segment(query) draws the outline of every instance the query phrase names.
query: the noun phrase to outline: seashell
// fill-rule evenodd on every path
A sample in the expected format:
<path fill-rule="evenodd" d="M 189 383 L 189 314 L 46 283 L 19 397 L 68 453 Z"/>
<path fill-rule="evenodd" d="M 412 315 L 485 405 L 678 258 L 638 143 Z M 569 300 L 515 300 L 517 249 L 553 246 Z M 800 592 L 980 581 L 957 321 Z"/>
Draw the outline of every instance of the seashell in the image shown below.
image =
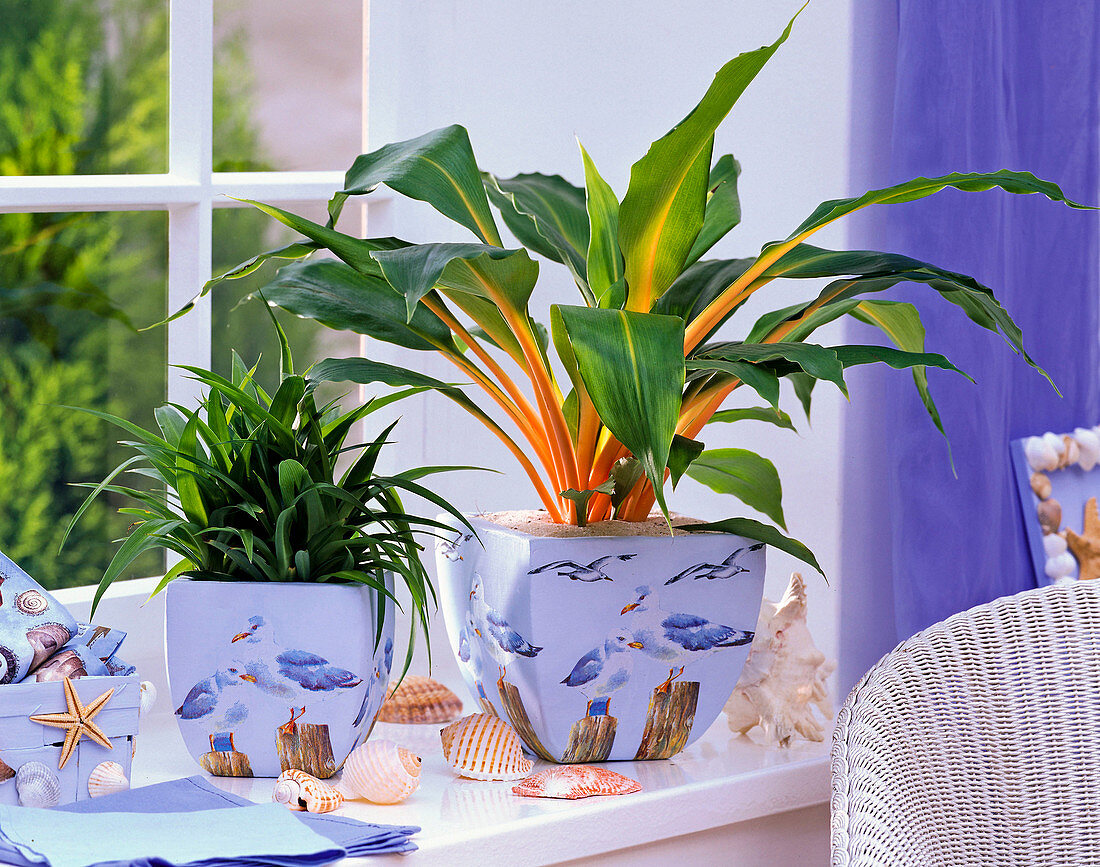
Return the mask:
<path fill-rule="evenodd" d="M 331 812 L 339 808 L 344 803 L 344 796 L 338 789 L 298 769 L 285 770 L 277 779 L 272 796 L 273 801 L 283 804 L 292 810 L 319 813 Z"/>
<path fill-rule="evenodd" d="M 591 765 L 563 765 L 549 768 L 524 779 L 512 789 L 515 794 L 528 797 L 576 799 L 604 795 L 623 795 L 639 791 L 643 788 L 638 782 L 614 771 Z"/>
<path fill-rule="evenodd" d="M 1043 540 L 1044 550 L 1047 558 L 1051 558 L 1059 556 L 1067 551 L 1067 543 L 1064 537 L 1055 533 L 1043 535 Z"/>
<path fill-rule="evenodd" d="M 1064 445 L 1064 452 L 1061 457 L 1060 464 L 1063 467 L 1070 466 L 1078 462 L 1080 455 L 1079 447 L 1076 441 L 1070 435 L 1065 435 L 1062 437 Z"/>
<path fill-rule="evenodd" d="M 1047 471 L 1056 469 L 1058 464 L 1058 453 L 1051 444 L 1041 437 L 1030 437 L 1025 440 L 1024 449 L 1030 468 L 1034 471 Z"/>
<path fill-rule="evenodd" d="M 16 607 L 20 612 L 30 615 L 37 615 L 46 611 L 49 607 L 49 603 L 46 597 L 38 591 L 31 589 L 23 592 L 16 597 Z"/>
<path fill-rule="evenodd" d="M 1078 461 L 1080 467 L 1087 472 L 1091 471 L 1100 461 L 1100 437 L 1092 430 L 1078 427 L 1073 433 L 1078 445 L 1080 454 Z"/>
<path fill-rule="evenodd" d="M 1053 448 L 1059 460 L 1062 458 L 1065 452 L 1065 444 L 1062 437 L 1049 431 L 1044 433 L 1042 439 Z"/>
<path fill-rule="evenodd" d="M 503 720 L 488 714 L 479 713 L 465 717 L 442 729 L 440 733 L 445 759 L 461 776 L 481 780 L 518 780 L 530 774 L 534 762 L 524 757 L 520 738 L 513 728 Z"/>
<path fill-rule="evenodd" d="M 1060 503 L 1054 499 L 1048 499 L 1040 502 L 1037 508 L 1039 523 L 1042 530 L 1043 534 L 1048 534 L 1057 533 L 1060 529 L 1062 517 L 1062 511 Z"/>
<path fill-rule="evenodd" d="M 1049 478 L 1045 473 L 1037 472 L 1030 477 L 1030 487 L 1034 494 L 1041 500 L 1049 498 L 1052 492 L 1052 485 Z"/>
<path fill-rule="evenodd" d="M 15 777 L 15 770 L 5 763 L 1 757 L 0 760 L 0 783 L 7 782 Z"/>
<path fill-rule="evenodd" d="M 462 700 L 444 685 L 429 677 L 408 675 L 395 690 L 391 687 L 377 717 L 378 721 L 395 723 L 434 724 L 449 722 L 461 716 Z"/>
<path fill-rule="evenodd" d="M 140 684 L 139 707 L 139 716 L 144 717 L 148 715 L 156 701 L 157 697 L 157 691 L 155 686 L 152 682 L 144 681 Z"/>
<path fill-rule="evenodd" d="M 421 758 L 413 753 L 388 740 L 376 740 L 360 745 L 349 755 L 344 764 L 340 787 L 345 797 L 365 799 L 377 804 L 396 804 L 411 795 L 419 786 L 421 770 Z"/>
<path fill-rule="evenodd" d="M 21 806 L 46 808 L 59 805 L 61 797 L 61 787 L 57 774 L 42 762 L 32 761 L 22 765 L 16 772 L 15 784 Z"/>
<path fill-rule="evenodd" d="M 1072 554 L 1066 552 L 1047 559 L 1044 570 L 1048 578 L 1055 579 L 1070 577 L 1076 577 L 1077 573 L 1077 562 Z"/>
<path fill-rule="evenodd" d="M 88 777 L 88 788 L 89 796 L 93 798 L 128 790 L 131 786 L 123 768 L 119 763 L 112 761 L 105 761 L 96 766 Z"/>
<path fill-rule="evenodd" d="M 1077 584 L 1077 579 L 1069 576 L 1065 576 L 1060 578 L 1055 579 L 1053 583 L 1059 586 Z"/>

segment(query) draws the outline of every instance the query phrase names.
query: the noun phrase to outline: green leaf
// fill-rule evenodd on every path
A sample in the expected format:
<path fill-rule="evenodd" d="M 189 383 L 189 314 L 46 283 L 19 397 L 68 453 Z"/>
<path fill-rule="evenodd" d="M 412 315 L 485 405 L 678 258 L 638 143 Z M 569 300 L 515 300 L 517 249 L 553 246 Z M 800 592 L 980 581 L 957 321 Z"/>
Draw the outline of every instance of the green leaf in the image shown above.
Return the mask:
<path fill-rule="evenodd" d="M 789 554 L 811 566 L 824 576 L 824 572 L 811 551 L 802 543 L 787 537 L 771 526 L 746 518 L 732 518 L 710 523 L 683 525 L 677 528 L 690 532 L 704 532 L 711 531 L 732 533 L 757 541 L 763 542 Z"/>
<path fill-rule="evenodd" d="M 690 466 L 703 452 L 704 446 L 702 442 L 677 434 L 673 439 L 670 450 L 668 462 L 671 484 L 674 489 L 685 472 Z"/>
<path fill-rule="evenodd" d="M 709 181 L 709 191 L 702 228 L 687 257 L 686 264 L 694 263 L 731 230 L 739 224 L 741 219 L 741 210 L 737 187 L 737 181 L 741 171 L 740 165 L 732 156 L 727 154 L 719 158 L 711 169 Z"/>
<path fill-rule="evenodd" d="M 653 143 L 647 153 L 632 167 L 629 186 L 621 206 L 619 242 L 625 258 L 625 272 L 629 291 L 627 308 L 634 311 L 648 311 L 656 299 L 667 289 L 682 270 L 703 226 L 708 188 L 710 160 L 714 133 L 748 85 L 789 35 L 794 22 L 793 17 L 777 41 L 771 45 L 738 56 L 723 66 L 697 106 L 665 136 Z"/>
<path fill-rule="evenodd" d="M 644 472 L 641 465 L 636 458 L 624 457 L 615 462 L 611 471 L 611 476 L 614 483 L 614 489 L 611 500 L 614 511 L 616 515 L 619 507 L 624 501 L 630 492 L 642 477 Z"/>
<path fill-rule="evenodd" d="M 847 391 L 843 376 L 843 367 L 833 349 L 813 344 L 782 341 L 768 344 L 730 343 L 711 344 L 701 347 L 693 357 L 687 361 L 687 369 L 710 369 L 714 361 L 746 361 L 756 364 L 779 359 L 792 363 L 809 375 L 832 382 L 847 396 Z M 726 369 L 716 365 L 713 369 Z"/>
<path fill-rule="evenodd" d="M 190 521 L 200 524 L 207 524 L 208 517 L 197 475 L 205 461 L 197 436 L 198 417 L 195 416 L 188 420 L 181 437 L 176 458 L 176 473 L 175 486 L 179 496 L 181 509 Z"/>
<path fill-rule="evenodd" d="M 587 504 L 591 497 L 598 492 L 610 495 L 614 492 L 614 480 L 610 478 L 594 488 L 581 491 L 571 488 L 559 493 L 561 497 L 576 502 L 577 520 L 577 525 L 583 527 L 587 525 Z"/>
<path fill-rule="evenodd" d="M 720 493 L 733 495 L 752 508 L 766 515 L 786 530 L 781 504 L 782 492 L 779 476 L 772 462 L 751 451 L 735 448 L 705 450 L 687 469 L 687 474 L 693 479 Z"/>
<path fill-rule="evenodd" d="M 807 422 L 810 421 L 811 402 L 813 389 L 817 381 L 815 378 L 804 373 L 796 373 L 788 374 L 788 379 L 791 381 L 795 394 L 803 409 Z"/>
<path fill-rule="evenodd" d="M 388 144 L 370 153 L 359 156 L 346 174 L 344 188 L 330 203 L 330 215 L 334 222 L 347 196 L 369 194 L 382 183 L 408 197 L 427 202 L 441 213 L 469 229 L 486 244 L 501 246 L 501 240 L 491 213 L 466 129 L 458 125 L 452 125 L 409 140 Z"/>
<path fill-rule="evenodd" d="M 750 407 L 746 408 L 735 408 L 723 410 L 714 413 L 707 423 L 747 421 L 760 421 L 769 423 L 785 429 L 796 430 L 792 420 L 786 412 L 774 407 Z"/>
<path fill-rule="evenodd" d="M 600 175 L 586 150 L 579 143 L 585 172 L 586 204 L 588 217 L 589 237 L 587 252 L 587 270 L 588 282 L 594 296 L 598 299 L 606 295 L 611 286 L 624 277 L 622 254 L 618 245 L 618 222 L 619 202 L 613 190 Z"/>
<path fill-rule="evenodd" d="M 898 370 L 909 368 L 930 366 L 953 371 L 974 382 L 972 378 L 939 353 L 913 352 L 877 345 L 860 345 L 852 344 L 831 347 L 836 353 L 844 368 L 874 363 L 883 363 Z"/>
<path fill-rule="evenodd" d="M 257 255 L 235 266 L 229 270 L 207 282 L 204 288 L 204 293 L 221 281 L 238 279 L 251 275 L 272 259 L 289 260 L 301 260 L 311 255 L 317 250 L 322 248 L 321 244 L 315 241 L 298 241 Z M 398 239 L 389 239 L 396 242 Z"/>
<path fill-rule="evenodd" d="M 690 265 L 658 299 L 653 308 L 653 312 L 679 316 L 690 324 L 708 305 L 722 294 L 737 279 L 742 276 L 754 260 L 750 259 L 706 260 Z"/>
<path fill-rule="evenodd" d="M 658 502 L 667 519 L 668 513 L 663 490 L 664 474 L 677 424 L 685 378 L 683 349 L 684 325 L 679 318 L 653 314 L 556 305 L 575 356 L 579 374 L 601 420 L 611 432 L 638 460 L 653 486 Z"/>

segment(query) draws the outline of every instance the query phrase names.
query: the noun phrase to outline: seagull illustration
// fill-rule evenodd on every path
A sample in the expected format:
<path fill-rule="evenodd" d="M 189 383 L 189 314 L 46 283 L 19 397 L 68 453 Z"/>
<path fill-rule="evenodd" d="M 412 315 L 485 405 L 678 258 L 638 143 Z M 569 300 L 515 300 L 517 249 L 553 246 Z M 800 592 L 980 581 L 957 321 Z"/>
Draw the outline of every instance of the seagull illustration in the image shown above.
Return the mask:
<path fill-rule="evenodd" d="M 587 653 L 577 662 L 568 676 L 560 682 L 567 686 L 579 689 L 589 699 L 585 714 L 590 714 L 593 700 L 606 699 L 605 715 L 610 715 L 610 698 L 613 693 L 627 684 L 633 671 L 633 657 L 630 649 L 643 650 L 644 646 L 626 628 L 617 628 L 607 638 L 602 646 Z"/>
<path fill-rule="evenodd" d="M 528 572 L 528 574 L 537 574 L 547 570 L 557 570 L 558 576 L 585 582 L 594 582 L 602 580 L 612 581 L 613 579 L 603 572 L 603 565 L 612 560 L 626 561 L 635 558 L 637 554 L 624 554 L 603 556 L 586 565 L 582 565 L 570 560 L 561 560 L 541 566 Z"/>
<path fill-rule="evenodd" d="M 440 550 L 444 558 L 453 562 L 461 561 L 465 558 L 458 552 L 462 546 L 473 538 L 473 534 L 459 534 L 453 540 L 449 539 L 440 539 L 439 544 Z"/>
<path fill-rule="evenodd" d="M 749 569 L 734 562 L 740 555 L 757 551 L 764 547 L 764 543 L 757 543 L 736 550 L 731 554 L 720 564 L 698 564 L 690 567 L 665 582 L 666 586 L 677 582 L 689 576 L 696 580 L 702 578 L 709 579 L 728 579 Z"/>
<path fill-rule="evenodd" d="M 666 693 L 673 680 L 683 674 L 685 666 L 719 650 L 751 643 L 754 633 L 714 623 L 698 615 L 668 612 L 661 608 L 657 594 L 651 593 L 648 585 L 636 588 L 638 595 L 636 601 L 622 608 L 621 615 L 633 612 L 630 627 L 635 637 L 642 645 L 642 651 L 650 656 L 671 663 L 669 677 L 655 689 Z"/>
<path fill-rule="evenodd" d="M 536 656 L 543 648 L 531 644 L 509 625 L 502 615 L 487 604 L 484 598 L 481 576 L 476 573 L 470 596 L 470 609 L 475 635 L 486 639 L 483 645 L 498 663 L 501 679 L 505 676 L 507 666 L 514 656 L 519 655 L 531 658 Z"/>
<path fill-rule="evenodd" d="M 373 679 L 369 682 L 362 701 L 361 707 L 353 723 L 353 727 L 359 727 L 366 715 L 369 704 L 376 687 L 380 687 L 382 680 L 387 677 L 391 669 L 393 650 L 393 642 L 392 638 L 387 637 L 382 650 L 382 659 L 376 662 L 373 672 Z"/>
<path fill-rule="evenodd" d="M 195 684 L 188 693 L 180 707 L 175 710 L 175 715 L 185 720 L 197 720 L 208 733 L 211 751 L 215 751 L 215 738 L 217 734 L 230 733 L 248 717 L 248 708 L 239 701 L 222 700 L 223 689 L 253 681 L 251 676 L 236 667 L 232 666 L 219 671 Z"/>

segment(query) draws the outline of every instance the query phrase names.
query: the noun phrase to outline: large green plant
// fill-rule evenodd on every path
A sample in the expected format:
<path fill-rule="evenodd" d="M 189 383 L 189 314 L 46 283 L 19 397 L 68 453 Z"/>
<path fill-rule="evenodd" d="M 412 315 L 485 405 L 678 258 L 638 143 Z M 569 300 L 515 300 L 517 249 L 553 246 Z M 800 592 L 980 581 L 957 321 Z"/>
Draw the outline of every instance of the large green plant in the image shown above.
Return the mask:
<path fill-rule="evenodd" d="M 688 475 L 740 499 L 785 529 L 779 477 L 770 461 L 742 448 L 706 451 L 698 438 L 707 422 L 752 419 L 792 425 L 778 405 L 781 378 L 788 378 L 806 407 L 815 382 L 824 379 L 844 391 L 846 369 L 871 362 L 909 369 L 930 416 L 942 428 L 925 379 L 928 366 L 958 371 L 947 359 L 924 349 L 924 330 L 914 305 L 866 298 L 903 282 L 918 282 L 961 309 L 976 325 L 1000 333 L 1030 364 L 1019 329 L 989 288 L 971 277 L 890 252 L 826 250 L 806 243 L 816 231 L 866 206 L 911 202 L 947 189 L 1038 194 L 1079 209 L 1057 186 L 1025 172 L 1003 171 L 922 178 L 819 205 L 793 232 L 746 259 L 704 260 L 705 253 L 740 222 L 736 159 L 713 154 L 714 133 L 753 78 L 790 34 L 793 19 L 774 44 L 737 56 L 722 68 L 697 106 L 633 165 L 626 194 L 620 201 L 582 147 L 583 189 L 557 176 L 522 174 L 505 180 L 478 170 L 465 128 L 453 126 L 359 156 L 330 205 L 326 227 L 267 204 L 253 205 L 305 236 L 299 243 L 261 254 L 223 276 L 237 279 L 273 259 L 300 260 L 323 248 L 342 260 L 299 262 L 285 266 L 263 291 L 268 300 L 298 315 L 414 350 L 439 352 L 479 387 L 515 429 L 510 433 L 458 388 L 438 382 L 430 384 L 471 411 L 499 437 L 521 463 L 553 521 L 578 523 L 611 517 L 643 520 L 656 502 L 665 511 L 664 482 Z M 476 242 L 413 244 L 394 238 L 354 238 L 333 228 L 347 197 L 369 194 L 380 185 L 432 206 L 476 235 Z M 837 278 L 809 300 L 761 315 L 742 341 L 720 340 L 719 331 L 749 298 L 780 278 Z M 547 333 L 528 308 L 540 269 L 533 252 L 566 266 L 585 303 L 550 307 L 548 332 L 567 378 L 559 382 L 549 362 Z M 809 340 L 817 328 L 846 314 L 878 326 L 893 345 L 820 345 Z M 347 358 L 319 364 L 314 377 L 425 384 L 424 376 Z M 773 544 L 817 566 L 810 551 L 767 524 L 739 517 L 713 525 Z M 766 406 L 718 411 L 727 397 L 741 386 L 757 392 Z M 505 249 L 490 205 L 524 247 Z M 531 386 L 525 394 L 513 377 L 516 369 Z"/>

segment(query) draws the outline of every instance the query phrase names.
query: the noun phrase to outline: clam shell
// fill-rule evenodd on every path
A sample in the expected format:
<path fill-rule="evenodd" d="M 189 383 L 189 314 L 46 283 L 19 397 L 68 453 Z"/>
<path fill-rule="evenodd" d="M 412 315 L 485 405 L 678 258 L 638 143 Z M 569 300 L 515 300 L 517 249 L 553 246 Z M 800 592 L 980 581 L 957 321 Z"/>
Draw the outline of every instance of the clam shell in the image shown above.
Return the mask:
<path fill-rule="evenodd" d="M 1081 468 L 1087 472 L 1092 470 L 1100 461 L 1100 437 L 1092 430 L 1078 427 L 1074 432 L 1074 437 L 1078 444 L 1080 456 L 1078 462 Z"/>
<path fill-rule="evenodd" d="M 576 799 L 593 796 L 630 794 L 641 790 L 642 786 L 636 781 L 616 772 L 600 767 L 589 765 L 567 765 L 552 767 L 526 778 L 511 790 L 516 794 L 529 797 Z"/>
<path fill-rule="evenodd" d="M 156 701 L 157 697 L 157 690 L 153 683 L 146 681 L 140 683 L 139 706 L 139 713 L 140 717 L 144 717 L 149 713 Z"/>
<path fill-rule="evenodd" d="M 462 776 L 480 780 L 518 780 L 530 774 L 534 762 L 524 757 L 520 738 L 512 727 L 500 718 L 485 714 L 473 714 L 455 722 L 443 729 L 440 733 L 445 759 Z"/>
<path fill-rule="evenodd" d="M 96 766 L 88 777 L 88 788 L 89 796 L 94 798 L 127 790 L 131 787 L 123 768 L 119 763 L 112 761 L 105 761 Z"/>
<path fill-rule="evenodd" d="M 462 713 L 462 700 L 443 684 L 428 677 L 408 675 L 395 690 L 391 687 L 377 717 L 378 721 L 407 724 L 436 724 L 456 720 Z"/>
<path fill-rule="evenodd" d="M 1039 523 L 1043 534 L 1057 533 L 1060 529 L 1062 518 L 1062 511 L 1060 503 L 1054 499 L 1048 499 L 1038 504 L 1037 508 Z"/>
<path fill-rule="evenodd" d="M 1045 473 L 1037 472 L 1030 476 L 1030 486 L 1032 491 L 1040 500 L 1044 500 L 1050 497 L 1052 492 L 1052 485 L 1049 477 Z"/>
<path fill-rule="evenodd" d="M 49 603 L 46 597 L 38 591 L 31 589 L 23 592 L 16 597 L 16 607 L 20 612 L 30 615 L 36 615 L 45 612 L 49 607 Z"/>
<path fill-rule="evenodd" d="M 365 743 L 354 749 L 345 761 L 340 787 L 346 797 L 363 799 L 379 804 L 395 804 L 401 802 L 419 787 L 421 768 L 420 757 L 388 740 L 378 740 Z"/>
<path fill-rule="evenodd" d="M 272 797 L 273 801 L 285 804 L 289 809 L 314 813 L 326 813 L 338 809 L 344 803 L 344 795 L 334 787 L 298 769 L 290 769 L 285 771 L 277 778 Z"/>
<path fill-rule="evenodd" d="M 61 797 L 61 786 L 57 775 L 51 768 L 40 762 L 34 761 L 21 765 L 16 773 L 15 784 L 21 806 L 46 808 L 58 805 Z"/>

